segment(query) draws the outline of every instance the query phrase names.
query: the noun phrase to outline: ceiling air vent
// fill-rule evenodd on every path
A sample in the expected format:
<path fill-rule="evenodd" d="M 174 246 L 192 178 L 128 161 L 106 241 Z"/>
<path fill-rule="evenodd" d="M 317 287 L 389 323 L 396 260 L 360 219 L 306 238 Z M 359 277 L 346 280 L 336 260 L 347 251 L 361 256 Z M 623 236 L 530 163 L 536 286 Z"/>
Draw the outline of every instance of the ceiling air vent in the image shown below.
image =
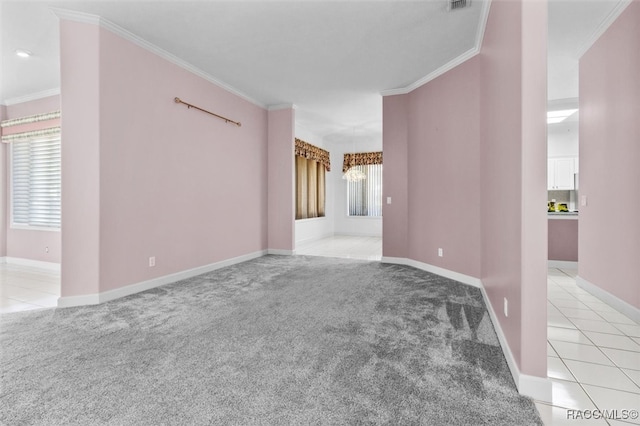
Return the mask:
<path fill-rule="evenodd" d="M 471 0 L 447 0 L 448 5 L 448 9 L 449 11 L 453 10 L 460 9 L 470 6 L 471 2 Z"/>

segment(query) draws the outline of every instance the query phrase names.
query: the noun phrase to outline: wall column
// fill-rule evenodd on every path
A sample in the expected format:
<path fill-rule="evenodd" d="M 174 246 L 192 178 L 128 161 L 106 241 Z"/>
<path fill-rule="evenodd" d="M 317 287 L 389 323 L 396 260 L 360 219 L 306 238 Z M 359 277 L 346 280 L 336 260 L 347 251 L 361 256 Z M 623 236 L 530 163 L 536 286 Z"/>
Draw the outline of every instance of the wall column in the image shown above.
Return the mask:
<path fill-rule="evenodd" d="M 60 24 L 61 50 L 61 108 L 64 113 L 62 119 L 62 204 L 62 245 L 61 296 L 97 295 L 100 290 L 99 274 L 100 264 L 99 236 L 100 220 L 100 160 L 99 55 L 100 49 L 99 26 L 62 20 Z M 98 303 L 95 299 L 84 303 Z"/>
<path fill-rule="evenodd" d="M 295 188 L 294 183 L 295 179 L 294 156 L 295 122 L 295 111 L 292 105 L 282 109 L 268 111 L 268 182 L 267 186 L 268 208 L 268 248 L 270 253 L 279 254 L 292 254 L 295 247 Z"/>
<path fill-rule="evenodd" d="M 409 185 L 408 178 L 408 120 L 409 112 L 407 103 L 408 99 L 407 95 L 397 95 L 383 97 L 383 142 L 384 162 L 383 185 L 383 257 L 392 258 L 408 258 L 408 189 Z M 387 199 L 391 196 L 391 204 L 387 204 Z"/>

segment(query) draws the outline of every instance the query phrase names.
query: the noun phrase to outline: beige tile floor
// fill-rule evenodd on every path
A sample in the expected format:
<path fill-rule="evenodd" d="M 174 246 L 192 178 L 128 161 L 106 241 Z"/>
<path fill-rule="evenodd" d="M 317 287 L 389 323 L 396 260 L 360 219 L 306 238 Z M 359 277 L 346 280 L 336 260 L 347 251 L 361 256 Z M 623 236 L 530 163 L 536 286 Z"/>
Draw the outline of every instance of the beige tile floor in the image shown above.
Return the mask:
<path fill-rule="evenodd" d="M 548 269 L 548 375 L 553 385 L 553 399 L 551 403 L 535 402 L 545 425 L 604 425 L 621 426 L 640 423 L 638 419 L 624 418 L 623 410 L 640 409 L 640 325 L 580 288 L 575 283 L 576 271 Z M 0 313 L 54 307 L 60 292 L 60 273 L 22 266 L 2 264 L 0 268 Z M 380 238 L 338 236 L 298 246 L 296 254 L 351 258 L 370 260 L 380 260 L 382 252 L 382 242 Z M 567 416 L 576 413 L 567 410 L 617 410 L 618 419 L 571 419 Z"/>
<path fill-rule="evenodd" d="M 548 376 L 552 382 L 553 394 L 551 403 L 535 402 L 545 425 L 620 425 L 640 424 L 640 420 L 631 418 L 622 410 L 640 410 L 640 325 L 576 285 L 575 279 L 576 271 L 550 268 L 548 274 L 548 335 Z M 607 411 L 615 417 L 608 419 L 600 418 L 580 419 L 577 412 L 568 410 L 595 410 L 595 416 Z M 594 413 L 585 411 L 585 417 Z"/>
<path fill-rule="evenodd" d="M 36 268 L 11 264 L 0 264 L 0 313 L 4 313 L 46 308 L 57 306 L 57 300 L 60 295 L 60 273 Z"/>

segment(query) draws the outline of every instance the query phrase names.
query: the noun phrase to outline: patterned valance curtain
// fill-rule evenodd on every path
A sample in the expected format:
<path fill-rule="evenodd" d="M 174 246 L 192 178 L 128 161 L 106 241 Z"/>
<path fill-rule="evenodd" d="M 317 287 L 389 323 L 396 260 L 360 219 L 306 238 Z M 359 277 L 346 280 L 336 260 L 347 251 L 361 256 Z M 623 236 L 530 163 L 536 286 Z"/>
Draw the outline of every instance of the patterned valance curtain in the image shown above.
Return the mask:
<path fill-rule="evenodd" d="M 364 153 L 344 153 L 343 169 L 343 173 L 347 171 L 350 167 L 354 166 L 365 165 L 370 165 L 383 164 L 383 159 L 382 152 L 368 152 Z"/>
<path fill-rule="evenodd" d="M 2 134 L 1 141 L 5 143 L 30 140 L 34 138 L 57 136 L 60 134 L 60 119 L 61 115 L 60 110 L 48 113 L 35 115 L 2 121 L 0 124 Z"/>
<path fill-rule="evenodd" d="M 330 156 L 329 152 L 320 148 L 315 146 L 296 138 L 295 141 L 295 155 L 307 159 L 312 160 L 319 163 L 324 167 L 326 171 L 330 171 Z"/>

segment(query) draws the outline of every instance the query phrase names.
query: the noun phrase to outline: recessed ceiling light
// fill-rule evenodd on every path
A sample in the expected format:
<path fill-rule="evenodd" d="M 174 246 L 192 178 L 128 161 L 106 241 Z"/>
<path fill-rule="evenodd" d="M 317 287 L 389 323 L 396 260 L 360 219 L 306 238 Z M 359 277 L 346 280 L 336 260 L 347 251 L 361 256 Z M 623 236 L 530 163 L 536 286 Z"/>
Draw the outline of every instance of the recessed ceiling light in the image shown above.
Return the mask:
<path fill-rule="evenodd" d="M 547 123 L 550 124 L 559 123 L 563 121 L 573 114 L 579 110 L 577 109 L 567 109 L 569 110 L 564 110 L 548 111 L 547 116 Z"/>
<path fill-rule="evenodd" d="M 569 110 L 565 110 L 549 111 L 547 114 L 548 118 L 565 117 L 565 118 L 570 116 L 575 113 L 579 109 L 567 109 Z"/>
<path fill-rule="evenodd" d="M 21 58 L 28 58 L 33 55 L 32 54 L 30 51 L 23 49 L 16 49 L 15 52 L 16 55 Z"/>

